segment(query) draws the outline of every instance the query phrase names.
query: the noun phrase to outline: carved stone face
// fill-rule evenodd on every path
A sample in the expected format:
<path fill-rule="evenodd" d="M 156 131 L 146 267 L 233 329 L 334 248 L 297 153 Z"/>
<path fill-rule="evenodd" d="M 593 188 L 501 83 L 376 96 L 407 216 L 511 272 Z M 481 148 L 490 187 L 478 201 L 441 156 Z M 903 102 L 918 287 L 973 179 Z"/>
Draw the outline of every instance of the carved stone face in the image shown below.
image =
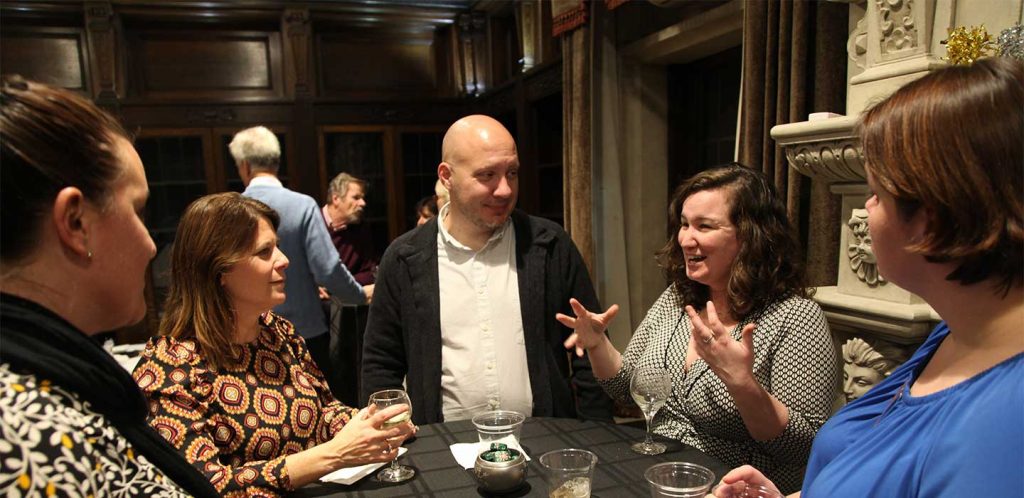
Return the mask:
<path fill-rule="evenodd" d="M 848 362 L 844 364 L 844 372 L 843 391 L 848 403 L 862 396 L 878 383 L 886 378 L 883 374 L 872 368 L 858 365 L 856 363 Z"/>
<path fill-rule="evenodd" d="M 859 279 L 870 286 L 874 286 L 885 283 L 885 279 L 879 276 L 876 265 L 877 261 L 872 246 L 872 240 L 867 221 L 868 215 L 866 209 L 854 209 L 847 224 L 851 231 L 851 238 L 847 250 L 851 268 L 857 275 Z"/>

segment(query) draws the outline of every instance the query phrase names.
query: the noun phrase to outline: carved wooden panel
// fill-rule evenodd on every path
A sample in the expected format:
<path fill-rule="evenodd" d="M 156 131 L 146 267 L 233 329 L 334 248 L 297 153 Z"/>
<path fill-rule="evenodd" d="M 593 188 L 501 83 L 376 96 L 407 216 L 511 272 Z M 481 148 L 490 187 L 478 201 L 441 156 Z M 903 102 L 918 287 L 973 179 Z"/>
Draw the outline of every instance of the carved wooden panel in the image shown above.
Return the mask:
<path fill-rule="evenodd" d="M 188 99 L 265 100 L 283 97 L 280 36 L 277 32 L 174 30 L 142 31 L 129 33 L 129 64 L 133 79 L 133 95 L 154 99 Z"/>
<path fill-rule="evenodd" d="M 28 79 L 83 92 L 88 92 L 88 77 L 87 56 L 85 51 L 84 34 L 81 29 L 69 28 L 10 28 L 5 26 L 0 37 L 0 58 L 3 74 L 19 74 Z"/>
<path fill-rule="evenodd" d="M 317 51 L 320 87 L 324 96 L 348 99 L 372 97 L 430 97 L 438 94 L 434 44 L 433 39 L 399 38 L 356 38 L 334 35 L 320 35 L 317 42 Z"/>

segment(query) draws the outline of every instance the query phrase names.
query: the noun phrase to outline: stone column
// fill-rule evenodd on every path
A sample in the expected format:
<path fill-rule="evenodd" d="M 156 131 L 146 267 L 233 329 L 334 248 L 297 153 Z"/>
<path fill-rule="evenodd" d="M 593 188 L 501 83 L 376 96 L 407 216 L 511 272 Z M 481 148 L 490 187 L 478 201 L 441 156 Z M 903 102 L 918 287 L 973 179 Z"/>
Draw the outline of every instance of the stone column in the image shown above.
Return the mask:
<path fill-rule="evenodd" d="M 950 28 L 984 24 L 991 33 L 996 33 L 1020 21 L 1022 0 L 994 0 L 983 2 L 948 0 L 850 0 L 851 33 L 848 44 L 848 91 L 846 116 L 774 126 L 770 134 L 784 150 L 790 164 L 801 173 L 817 181 L 826 182 L 834 194 L 842 196 L 842 216 L 836 221 L 836 229 L 841 231 L 837 285 L 817 288 L 816 299 L 825 311 L 838 346 L 844 350 L 846 396 L 840 393 L 838 400 L 852 399 L 863 393 L 852 385 L 854 376 L 866 382 L 877 382 L 908 357 L 924 339 L 940 318 L 922 299 L 885 280 L 877 272 L 863 208 L 867 195 L 863 156 L 854 130 L 859 114 L 873 103 L 884 98 L 906 83 L 944 65 L 945 50 L 941 42 Z M 857 362 L 872 365 L 858 368 Z M 820 109 L 837 113 L 842 110 Z"/>

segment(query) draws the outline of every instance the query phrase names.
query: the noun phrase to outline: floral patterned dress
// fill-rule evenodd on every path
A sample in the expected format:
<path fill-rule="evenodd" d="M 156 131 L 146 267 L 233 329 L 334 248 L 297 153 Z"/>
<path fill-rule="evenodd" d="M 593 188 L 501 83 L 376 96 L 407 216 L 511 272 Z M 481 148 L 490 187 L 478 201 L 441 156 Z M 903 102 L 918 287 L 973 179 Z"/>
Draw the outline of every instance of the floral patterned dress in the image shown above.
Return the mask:
<path fill-rule="evenodd" d="M 93 411 L 74 394 L 33 374 L 13 372 L 8 364 L 0 362 L 0 493 L 6 497 L 35 496 L 156 497 L 185 497 L 189 496 L 144 457 L 136 453 L 133 447 L 105 417 Z"/>
<path fill-rule="evenodd" d="M 149 401 L 151 425 L 194 465 L 208 477 L 215 488 L 226 496 L 275 496 L 292 489 L 285 465 L 285 457 L 330 440 L 357 412 L 334 399 L 321 372 L 312 359 L 303 340 L 286 320 L 269 311 L 260 318 L 262 329 L 256 340 L 239 348 L 241 356 L 234 366 L 211 371 L 196 340 L 159 337 L 150 340 L 133 375 Z"/>

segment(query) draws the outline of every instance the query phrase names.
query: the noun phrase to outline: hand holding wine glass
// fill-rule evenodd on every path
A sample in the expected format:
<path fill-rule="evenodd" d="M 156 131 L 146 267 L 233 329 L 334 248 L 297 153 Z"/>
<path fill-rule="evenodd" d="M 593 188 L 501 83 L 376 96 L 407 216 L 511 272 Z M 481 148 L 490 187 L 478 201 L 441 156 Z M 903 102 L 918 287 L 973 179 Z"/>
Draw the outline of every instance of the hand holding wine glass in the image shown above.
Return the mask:
<path fill-rule="evenodd" d="M 412 405 L 405 391 L 400 389 L 390 389 L 373 393 L 369 399 L 369 405 L 375 405 L 378 410 L 395 405 L 405 405 L 410 408 L 385 420 L 381 427 L 383 431 L 410 421 L 412 413 Z M 377 475 L 378 480 L 385 482 L 402 482 L 411 478 L 415 475 L 415 470 L 410 467 L 397 464 L 397 454 L 389 466 L 380 471 Z M 389 446 L 389 450 L 394 451 Z"/>
<path fill-rule="evenodd" d="M 651 430 L 652 420 L 659 409 L 666 403 L 672 388 L 672 379 L 666 368 L 646 366 L 634 369 L 630 382 L 630 391 L 633 398 L 644 414 L 647 428 L 645 440 L 634 444 L 630 447 L 634 452 L 647 455 L 654 455 L 663 453 L 667 448 L 664 444 L 653 441 Z"/>

